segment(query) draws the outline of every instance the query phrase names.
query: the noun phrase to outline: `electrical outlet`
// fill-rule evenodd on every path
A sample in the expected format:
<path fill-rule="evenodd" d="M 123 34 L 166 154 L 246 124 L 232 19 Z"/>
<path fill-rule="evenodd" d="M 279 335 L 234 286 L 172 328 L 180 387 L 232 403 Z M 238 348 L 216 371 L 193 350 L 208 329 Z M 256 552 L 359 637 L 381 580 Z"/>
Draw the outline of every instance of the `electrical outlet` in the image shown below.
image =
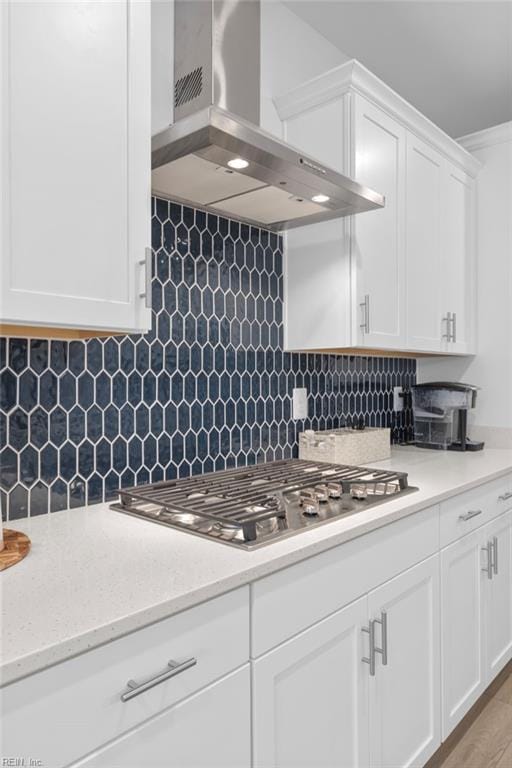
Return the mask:
<path fill-rule="evenodd" d="M 304 419 L 308 417 L 307 398 L 307 388 L 294 388 L 292 392 L 292 418 L 295 420 Z"/>
<path fill-rule="evenodd" d="M 404 406 L 403 387 L 401 386 L 395 386 L 393 389 L 393 410 L 396 412 L 400 412 L 404 410 Z"/>

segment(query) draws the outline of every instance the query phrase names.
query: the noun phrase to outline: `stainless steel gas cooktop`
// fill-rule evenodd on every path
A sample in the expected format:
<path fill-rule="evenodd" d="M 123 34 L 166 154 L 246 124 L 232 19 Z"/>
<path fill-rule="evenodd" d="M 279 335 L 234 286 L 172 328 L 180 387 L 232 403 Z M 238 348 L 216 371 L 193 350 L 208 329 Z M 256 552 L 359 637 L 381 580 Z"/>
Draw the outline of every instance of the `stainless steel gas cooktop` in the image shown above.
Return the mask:
<path fill-rule="evenodd" d="M 240 548 L 249 550 L 363 510 L 402 494 L 418 490 L 408 485 L 407 473 L 290 459 L 187 478 L 150 484 L 121 490 L 118 502 L 112 505 L 113 509 Z"/>

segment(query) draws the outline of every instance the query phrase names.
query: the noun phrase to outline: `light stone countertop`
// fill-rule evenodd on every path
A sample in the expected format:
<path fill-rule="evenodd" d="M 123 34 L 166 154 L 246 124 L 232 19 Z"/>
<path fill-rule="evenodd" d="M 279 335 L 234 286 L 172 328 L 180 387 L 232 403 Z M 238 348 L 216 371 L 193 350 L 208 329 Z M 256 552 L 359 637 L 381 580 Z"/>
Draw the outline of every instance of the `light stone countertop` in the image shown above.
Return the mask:
<path fill-rule="evenodd" d="M 314 555 L 490 480 L 512 471 L 512 450 L 493 449 L 463 454 L 402 447 L 393 449 L 391 459 L 374 465 L 408 472 L 410 485 L 419 486 L 419 491 L 250 552 L 241 550 L 110 510 L 108 504 L 94 505 L 12 522 L 8 526 L 27 533 L 33 542 L 28 558 L 0 574 L 1 635 L 0 682 L 7 684 L 85 651 Z"/>

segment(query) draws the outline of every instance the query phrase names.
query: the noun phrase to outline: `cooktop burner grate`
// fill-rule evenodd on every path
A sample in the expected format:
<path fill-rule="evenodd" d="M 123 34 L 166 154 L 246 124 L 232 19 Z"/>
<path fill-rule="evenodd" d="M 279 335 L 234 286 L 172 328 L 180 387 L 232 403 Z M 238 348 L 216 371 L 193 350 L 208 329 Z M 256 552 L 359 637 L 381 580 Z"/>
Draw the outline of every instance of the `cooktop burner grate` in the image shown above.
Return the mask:
<path fill-rule="evenodd" d="M 231 543 L 254 544 L 261 534 L 269 536 L 287 528 L 286 518 L 290 500 L 300 503 L 301 493 L 326 484 L 337 484 L 341 495 L 375 504 L 392 495 L 408 490 L 407 473 L 290 459 L 192 477 L 124 489 L 120 490 L 119 501 L 113 508 L 125 512 L 222 540 L 227 537 Z"/>

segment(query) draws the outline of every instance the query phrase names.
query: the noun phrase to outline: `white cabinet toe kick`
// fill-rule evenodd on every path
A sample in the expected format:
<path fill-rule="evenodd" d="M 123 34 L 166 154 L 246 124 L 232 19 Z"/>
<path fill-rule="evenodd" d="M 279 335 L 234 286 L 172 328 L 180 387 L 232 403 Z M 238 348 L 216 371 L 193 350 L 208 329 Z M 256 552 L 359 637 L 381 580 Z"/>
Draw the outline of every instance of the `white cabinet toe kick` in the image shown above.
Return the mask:
<path fill-rule="evenodd" d="M 348 768 L 422 768 L 512 656 L 512 477 L 511 473 L 197 606 L 1 688 L 4 757 L 34 758 L 53 768 L 75 767 L 258 768 L 341 766 Z"/>

